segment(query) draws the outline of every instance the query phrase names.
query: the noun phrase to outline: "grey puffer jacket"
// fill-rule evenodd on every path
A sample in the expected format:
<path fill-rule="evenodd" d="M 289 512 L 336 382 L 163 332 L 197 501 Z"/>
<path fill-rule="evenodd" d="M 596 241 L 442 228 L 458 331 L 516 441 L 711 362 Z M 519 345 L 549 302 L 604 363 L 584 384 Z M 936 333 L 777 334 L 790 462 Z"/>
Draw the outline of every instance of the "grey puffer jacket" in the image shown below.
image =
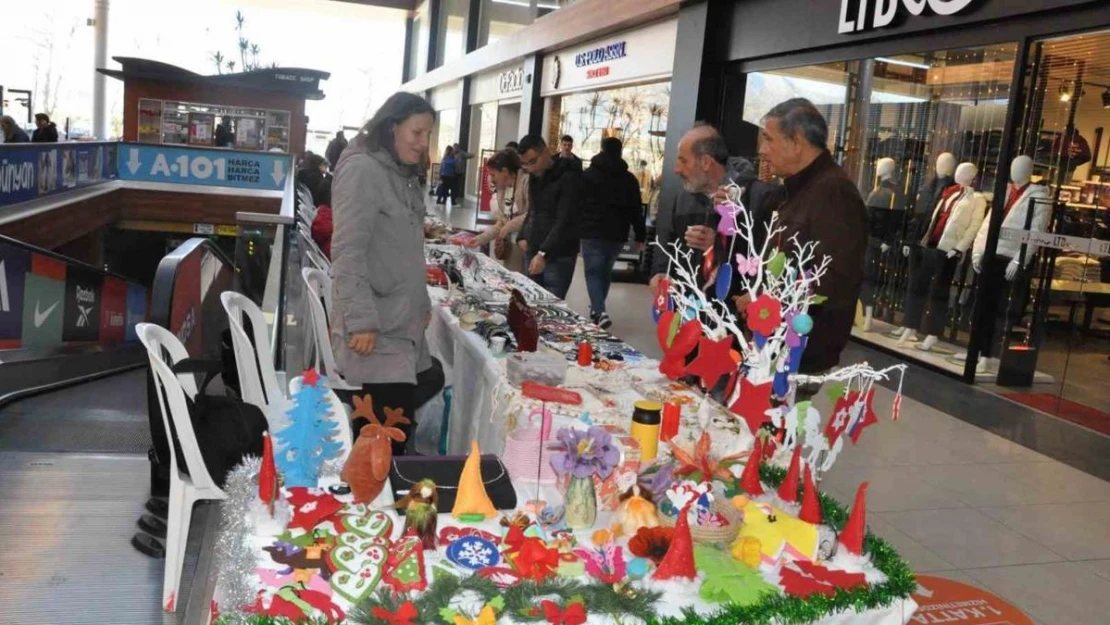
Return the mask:
<path fill-rule="evenodd" d="M 402 165 L 385 151 L 367 153 L 359 141 L 352 141 L 339 159 L 333 184 L 333 211 L 334 227 L 332 240 L 333 306 L 331 317 L 331 333 L 337 368 L 347 381 L 355 384 L 378 383 L 415 383 L 417 374 L 432 365 L 424 337 L 426 315 L 431 311 L 426 285 L 423 230 L 425 207 L 417 176 L 417 168 Z M 358 355 L 348 348 L 350 334 L 376 332 L 375 347 L 368 356 Z"/>

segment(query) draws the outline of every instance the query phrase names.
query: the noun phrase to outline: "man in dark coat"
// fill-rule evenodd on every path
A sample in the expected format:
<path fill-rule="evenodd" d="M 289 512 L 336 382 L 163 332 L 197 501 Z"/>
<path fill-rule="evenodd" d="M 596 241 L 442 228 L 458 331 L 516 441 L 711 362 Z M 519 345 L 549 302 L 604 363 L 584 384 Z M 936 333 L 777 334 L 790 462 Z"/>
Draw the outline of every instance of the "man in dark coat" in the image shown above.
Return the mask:
<path fill-rule="evenodd" d="M 33 131 L 31 141 L 34 143 L 54 143 L 58 142 L 59 137 L 56 124 L 50 120 L 49 116 L 44 113 L 39 113 L 35 115 L 36 129 Z"/>
<path fill-rule="evenodd" d="M 325 152 L 325 157 L 330 169 L 334 170 L 342 153 L 348 147 L 348 142 L 345 136 L 344 131 L 340 130 L 336 134 L 335 138 L 330 141 Z"/>
<path fill-rule="evenodd" d="M 526 135 L 519 143 L 522 168 L 531 175 L 529 183 L 529 210 L 517 242 L 524 251 L 526 271 L 536 282 L 558 297 L 564 300 L 572 280 L 579 250 L 578 221 L 583 183 L 580 171 L 569 159 L 554 158 L 544 140 L 537 135 Z"/>
<path fill-rule="evenodd" d="M 630 172 L 627 162 L 622 159 L 623 144 L 619 139 L 611 137 L 602 140 L 600 153 L 593 157 L 589 167 L 582 175 L 585 181 L 582 213 L 580 223 L 581 247 L 591 311 L 591 320 L 606 330 L 613 324 L 606 310 L 606 300 L 610 288 L 612 271 L 618 256 L 628 238 L 630 226 L 635 230 L 635 239 L 642 246 L 645 237 L 644 216 L 639 185 L 635 175 Z"/>
<path fill-rule="evenodd" d="M 783 178 L 786 192 L 785 202 L 777 209 L 779 224 L 787 229 L 778 237 L 779 247 L 792 250 L 791 238 L 796 235 L 799 244 L 817 242 L 816 259 L 829 255 L 832 260 L 816 291 L 828 300 L 809 309 L 814 323 L 800 366 L 801 373 L 820 373 L 836 366 L 850 335 L 863 278 L 863 262 L 867 238 L 867 216 L 864 203 L 856 186 L 827 150 L 828 129 L 826 121 L 810 101 L 797 97 L 777 105 L 765 116 L 760 143 L 760 158 L 768 162 L 772 172 Z M 818 389 L 800 387 L 797 392 L 802 400 Z"/>

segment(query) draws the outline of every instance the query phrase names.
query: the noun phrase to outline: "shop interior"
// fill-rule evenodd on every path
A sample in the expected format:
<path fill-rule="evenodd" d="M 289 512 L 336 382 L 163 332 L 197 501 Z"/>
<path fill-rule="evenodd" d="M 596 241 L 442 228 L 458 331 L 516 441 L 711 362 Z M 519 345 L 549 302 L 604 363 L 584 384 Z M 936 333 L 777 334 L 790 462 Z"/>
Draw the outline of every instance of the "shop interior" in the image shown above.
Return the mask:
<path fill-rule="evenodd" d="M 959 376 L 964 374 L 968 346 L 974 335 L 982 353 L 975 365 L 975 379 L 1016 400 L 1110 433 L 1110 403 L 1096 385 L 1110 370 L 1110 302 L 1110 270 L 1105 253 L 1110 200 L 1109 135 L 1103 131 L 1110 123 L 1110 33 L 1102 32 L 1033 42 L 1022 75 L 1021 102 L 1010 102 L 1019 46 L 1015 43 L 865 59 L 737 75 L 744 88 L 729 87 L 725 110 L 743 109 L 744 129 L 728 137 L 740 154 L 756 159 L 759 139 L 753 129 L 772 106 L 794 96 L 813 100 L 829 122 L 829 150 L 857 183 L 868 207 L 870 227 L 864 286 L 855 333 L 861 339 Z M 996 178 L 1016 179 L 1014 202 L 1021 202 L 1035 218 L 1024 224 L 1009 223 L 1010 236 L 1020 238 L 1022 229 L 1074 237 L 1058 247 L 1015 244 L 998 248 L 1019 257 L 1011 277 L 973 260 L 987 239 Z M 972 219 L 960 220 L 960 240 L 971 242 L 964 253 L 952 258 L 931 239 L 933 218 L 948 188 L 952 214 L 965 209 Z M 1013 157 L 1026 156 L 1021 166 L 1001 156 L 1003 135 L 1013 131 Z M 991 322 L 972 328 L 977 305 L 986 307 Z M 1009 106 L 1021 107 L 1017 125 L 1006 128 Z M 982 289 L 995 276 L 1002 288 Z"/>
<path fill-rule="evenodd" d="M 494 152 L 505 147 L 507 143 L 519 140 L 519 133 L 521 106 L 519 99 L 478 103 L 471 107 L 471 118 L 469 146 L 476 157 L 467 161 L 466 188 L 468 205 L 478 206 L 478 219 L 484 219 L 490 215 L 489 207 L 480 205 L 478 195 L 482 165 Z"/>
<path fill-rule="evenodd" d="M 139 100 L 138 141 L 143 143 L 203 146 L 211 147 L 216 145 L 216 127 L 224 117 L 230 117 L 234 143 L 230 147 L 242 150 L 264 151 L 274 149 L 288 153 L 290 137 L 290 112 L 221 105 L 147 99 Z"/>

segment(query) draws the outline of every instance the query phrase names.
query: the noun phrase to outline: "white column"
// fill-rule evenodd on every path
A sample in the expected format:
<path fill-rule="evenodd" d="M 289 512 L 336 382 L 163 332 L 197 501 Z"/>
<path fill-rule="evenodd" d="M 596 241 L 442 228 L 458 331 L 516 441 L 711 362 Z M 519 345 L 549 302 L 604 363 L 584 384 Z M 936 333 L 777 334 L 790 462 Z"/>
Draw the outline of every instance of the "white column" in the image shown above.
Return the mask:
<path fill-rule="evenodd" d="M 94 29 L 93 106 L 93 124 L 92 131 L 94 138 L 101 140 L 107 139 L 109 135 L 107 112 L 106 76 L 98 72 L 98 68 L 107 68 L 109 0 L 94 0 Z"/>

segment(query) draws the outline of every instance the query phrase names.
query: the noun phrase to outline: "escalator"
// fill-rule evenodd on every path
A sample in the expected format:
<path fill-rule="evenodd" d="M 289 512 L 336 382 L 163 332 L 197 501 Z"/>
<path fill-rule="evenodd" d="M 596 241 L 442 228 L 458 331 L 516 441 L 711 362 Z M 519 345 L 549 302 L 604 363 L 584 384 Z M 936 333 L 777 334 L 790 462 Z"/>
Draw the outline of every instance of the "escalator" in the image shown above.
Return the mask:
<path fill-rule="evenodd" d="M 202 547 L 213 540 L 218 516 L 215 505 L 195 506 L 176 613 L 164 612 L 161 602 L 164 560 L 150 557 L 132 548 L 138 518 L 164 515 L 164 493 L 168 448 L 157 403 L 151 403 L 146 352 L 134 338 L 134 324 L 148 320 L 174 330 L 195 357 L 219 354 L 220 333 L 227 323 L 218 296 L 233 285 L 235 270 L 227 256 L 205 239 L 190 239 L 161 261 L 148 299 L 144 288 L 140 308 L 137 285 L 124 283 L 123 327 L 119 326 L 120 277 L 9 239 L 0 239 L 0 261 L 5 277 L 0 294 L 0 349 L 0 398 L 0 528 L 5 548 L 0 549 L 0 622 L 24 624 L 202 623 L 209 607 L 201 604 L 212 549 Z M 94 318 L 109 341 L 44 343 L 38 332 L 54 321 L 58 338 L 91 337 Z M 51 293 L 60 297 L 51 313 L 52 301 L 43 301 Z M 20 308 L 18 332 L 11 327 Z M 48 315 L 60 318 L 37 324 Z M 192 593 L 194 578 L 202 581 Z M 92 293 L 89 284 L 101 287 Z"/>

